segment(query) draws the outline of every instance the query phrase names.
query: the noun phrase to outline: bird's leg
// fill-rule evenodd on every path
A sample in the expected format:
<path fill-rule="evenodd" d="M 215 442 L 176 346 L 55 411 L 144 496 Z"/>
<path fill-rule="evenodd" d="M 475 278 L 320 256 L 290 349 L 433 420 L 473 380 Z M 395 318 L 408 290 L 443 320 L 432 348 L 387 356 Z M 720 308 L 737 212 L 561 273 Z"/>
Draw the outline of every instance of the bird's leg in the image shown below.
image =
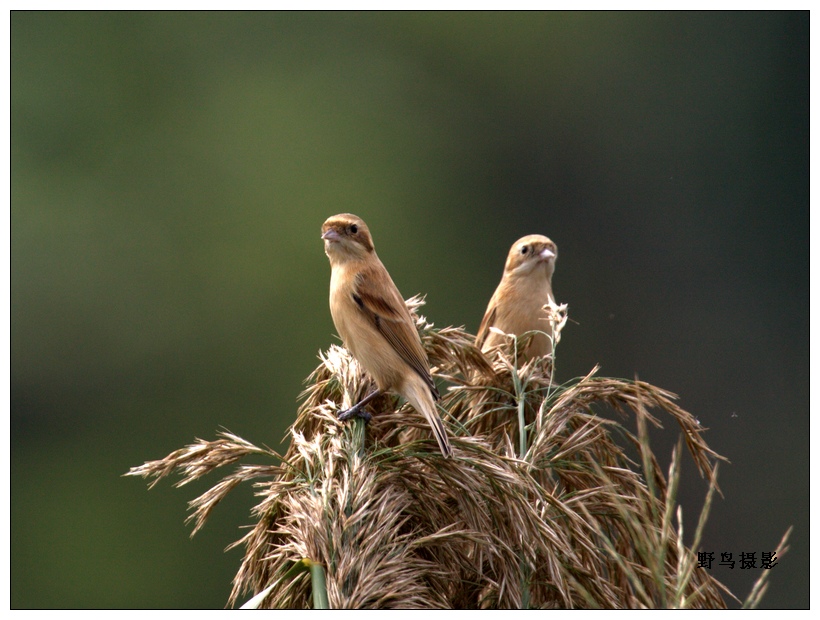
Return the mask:
<path fill-rule="evenodd" d="M 380 390 L 376 389 L 364 398 L 361 401 L 350 408 L 339 413 L 337 418 L 341 421 L 345 421 L 355 416 L 358 416 L 364 419 L 366 423 L 369 422 L 372 416 L 368 412 L 364 410 L 364 407 L 367 403 L 380 394 Z"/>

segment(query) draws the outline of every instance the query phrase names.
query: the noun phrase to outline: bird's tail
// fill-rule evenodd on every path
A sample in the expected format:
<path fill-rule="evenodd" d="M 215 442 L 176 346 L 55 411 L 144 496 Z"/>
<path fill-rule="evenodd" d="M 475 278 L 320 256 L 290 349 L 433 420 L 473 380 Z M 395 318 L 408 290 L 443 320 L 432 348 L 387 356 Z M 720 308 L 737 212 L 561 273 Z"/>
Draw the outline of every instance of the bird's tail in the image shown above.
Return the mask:
<path fill-rule="evenodd" d="M 419 377 L 413 375 L 410 380 L 406 381 L 402 391 L 402 396 L 419 412 L 425 417 L 431 428 L 441 451 L 444 457 L 449 457 L 453 454 L 445 427 L 437 412 L 435 402 L 431 394 L 430 389 Z"/>

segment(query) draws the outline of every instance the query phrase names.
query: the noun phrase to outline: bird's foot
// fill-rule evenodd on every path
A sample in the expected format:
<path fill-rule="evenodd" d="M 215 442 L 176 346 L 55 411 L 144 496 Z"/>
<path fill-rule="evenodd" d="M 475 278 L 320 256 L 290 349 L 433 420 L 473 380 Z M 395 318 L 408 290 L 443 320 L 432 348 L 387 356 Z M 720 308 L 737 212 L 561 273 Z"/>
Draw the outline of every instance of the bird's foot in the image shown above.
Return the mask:
<path fill-rule="evenodd" d="M 345 421 L 356 416 L 361 417 L 367 424 L 372 418 L 371 414 L 366 411 L 360 403 L 348 409 L 340 412 L 337 416 L 340 421 Z"/>

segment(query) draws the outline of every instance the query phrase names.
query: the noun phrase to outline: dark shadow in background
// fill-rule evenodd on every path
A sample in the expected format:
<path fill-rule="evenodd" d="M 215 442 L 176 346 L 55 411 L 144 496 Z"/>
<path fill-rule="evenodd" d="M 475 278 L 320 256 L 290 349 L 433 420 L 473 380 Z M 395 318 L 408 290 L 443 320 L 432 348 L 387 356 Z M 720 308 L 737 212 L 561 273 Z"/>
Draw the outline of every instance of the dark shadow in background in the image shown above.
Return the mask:
<path fill-rule="evenodd" d="M 276 446 L 293 417 L 302 379 L 315 367 L 317 351 L 336 341 L 327 306 L 329 271 L 319 238 L 320 223 L 333 212 L 352 211 L 368 220 L 382 258 L 404 294 L 427 293 L 426 315 L 439 326 L 461 323 L 475 331 L 512 241 L 527 233 L 547 233 L 561 249 L 554 283 L 558 300 L 569 304 L 571 320 L 558 351 L 559 379 L 582 375 L 600 362 L 603 375 L 641 378 L 680 394 L 682 404 L 710 428 L 708 442 L 733 462 L 720 470 L 724 498 L 713 506 L 702 550 L 734 553 L 771 551 L 789 525 L 795 525 L 791 551 L 774 569 L 764 607 L 808 608 L 809 599 L 809 13 L 11 13 L 11 607 L 222 607 L 241 553 L 221 551 L 240 536 L 254 498 L 246 488 L 225 502 L 192 543 L 183 524 L 186 502 L 211 483 L 177 490 L 164 483 L 149 493 L 138 480 L 119 478 L 129 468 L 226 427 L 253 442 Z M 707 487 L 687 460 L 680 492 L 690 540 Z M 715 576 L 744 598 L 760 571 L 715 567 Z M 669 423 L 652 437 L 659 454 L 669 455 L 678 435 Z"/>

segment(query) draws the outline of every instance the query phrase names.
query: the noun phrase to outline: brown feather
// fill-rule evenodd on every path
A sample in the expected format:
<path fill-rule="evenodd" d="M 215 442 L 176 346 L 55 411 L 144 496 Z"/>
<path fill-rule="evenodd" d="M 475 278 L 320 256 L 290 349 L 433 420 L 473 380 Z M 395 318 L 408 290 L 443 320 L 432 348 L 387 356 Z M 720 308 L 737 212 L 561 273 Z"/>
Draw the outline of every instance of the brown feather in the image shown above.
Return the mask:
<path fill-rule="evenodd" d="M 430 373 L 426 355 L 421 344 L 420 338 L 405 303 L 385 268 L 380 263 L 362 269 L 356 276 L 354 287 L 356 294 L 361 300 L 360 310 L 372 321 L 374 326 L 399 355 L 425 382 L 436 400 L 440 397 L 434 381 Z"/>
<path fill-rule="evenodd" d="M 490 304 L 482 320 L 476 337 L 475 346 L 481 349 L 489 332 L 490 327 L 494 326 L 496 312 L 496 308 L 491 300 Z"/>

